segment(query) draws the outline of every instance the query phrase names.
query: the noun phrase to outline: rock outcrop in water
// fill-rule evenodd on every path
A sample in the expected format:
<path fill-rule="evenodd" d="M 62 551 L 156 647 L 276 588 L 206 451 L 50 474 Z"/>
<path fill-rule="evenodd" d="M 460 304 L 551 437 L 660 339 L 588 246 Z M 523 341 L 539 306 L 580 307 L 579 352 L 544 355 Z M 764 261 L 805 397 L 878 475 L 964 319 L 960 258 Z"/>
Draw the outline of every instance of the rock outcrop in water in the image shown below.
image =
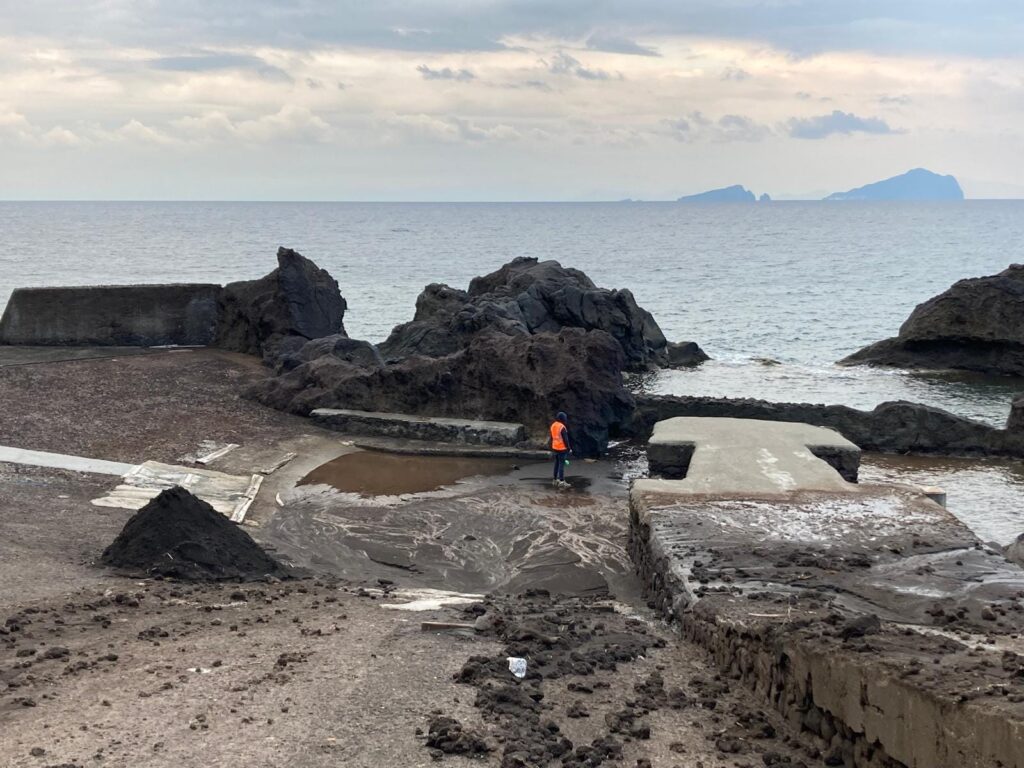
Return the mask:
<path fill-rule="evenodd" d="M 467 292 L 439 284 L 428 285 L 417 299 L 415 316 L 412 321 L 396 327 L 379 349 L 388 361 L 397 361 L 416 355 L 442 357 L 456 352 L 485 330 L 513 337 L 560 332 L 564 327 L 604 331 L 612 336 L 622 349 L 625 365 L 629 370 L 647 370 L 667 362 L 667 341 L 650 313 L 638 306 L 630 291 L 598 288 L 582 271 L 564 267 L 555 261 L 539 261 L 534 258 L 517 258 L 493 273 L 472 279 Z"/>
<path fill-rule="evenodd" d="M 900 175 L 843 192 L 833 193 L 824 199 L 830 201 L 937 201 L 964 200 L 964 194 L 957 180 L 952 175 L 940 175 L 922 168 L 917 168 Z"/>
<path fill-rule="evenodd" d="M 217 333 L 214 345 L 224 349 L 261 356 L 270 363 L 285 355 L 296 352 L 308 340 L 345 333 L 343 320 L 347 305 L 339 290 L 338 285 L 328 272 L 293 250 L 281 247 L 277 252 L 278 268 L 264 277 L 256 280 L 231 283 L 224 287 L 219 300 Z"/>
<path fill-rule="evenodd" d="M 605 331 L 564 328 L 558 332 L 506 334 L 496 329 L 484 329 L 472 336 L 466 345 L 447 355 L 434 357 L 416 356 L 389 365 L 374 357 L 363 341 L 333 347 L 330 338 L 308 343 L 288 364 L 295 366 L 254 386 L 248 394 L 266 405 L 303 415 L 322 407 L 520 422 L 539 440 L 557 411 L 568 412 L 575 450 L 582 455 L 595 455 L 605 450 L 611 430 L 626 423 L 632 414 L 634 401 L 622 382 L 624 358 L 620 344 Z"/>
<path fill-rule="evenodd" d="M 677 198 L 677 202 L 686 203 L 736 202 L 755 202 L 757 198 L 753 193 L 741 185 L 733 185 L 727 187 L 710 190 L 704 192 Z"/>
<path fill-rule="evenodd" d="M 1024 265 L 1014 264 L 997 275 L 961 280 L 943 293 L 917 306 L 900 328 L 898 336 L 875 343 L 842 360 L 840 364 L 866 364 L 909 368 L 956 369 L 1020 376 L 1024 375 Z"/>

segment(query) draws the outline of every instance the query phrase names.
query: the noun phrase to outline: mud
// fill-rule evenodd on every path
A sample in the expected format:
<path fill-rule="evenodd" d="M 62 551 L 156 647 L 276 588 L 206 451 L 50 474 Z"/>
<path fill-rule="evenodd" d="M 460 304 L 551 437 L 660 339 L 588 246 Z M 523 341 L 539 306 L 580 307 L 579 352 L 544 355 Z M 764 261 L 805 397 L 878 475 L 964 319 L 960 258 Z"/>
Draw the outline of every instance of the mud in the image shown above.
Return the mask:
<path fill-rule="evenodd" d="M 163 491 L 130 519 L 115 540 L 104 552 L 101 559 L 103 563 L 124 573 L 145 576 L 171 577 L 184 580 L 252 580 L 270 577 L 288 578 L 291 572 L 264 552 L 245 532 L 209 505 L 178 486 Z"/>
<path fill-rule="evenodd" d="M 469 477 L 505 474 L 517 468 L 516 460 L 445 456 L 418 457 L 373 451 L 360 451 L 338 457 L 318 467 L 300 480 L 299 485 L 327 485 L 339 491 L 367 496 L 396 496 L 437 490 Z"/>
<path fill-rule="evenodd" d="M 542 590 L 511 598 L 489 599 L 482 607 L 488 620 L 486 633 L 505 644 L 499 655 L 472 655 L 454 679 L 476 689 L 474 705 L 481 713 L 500 754 L 502 768 L 520 768 L 555 765 L 593 768 L 606 764 L 648 766 L 665 751 L 676 757 L 709 749 L 724 761 L 726 755 L 760 756 L 762 765 L 803 766 L 804 755 L 779 734 L 779 724 L 770 715 L 732 700 L 727 683 L 715 677 L 694 676 L 685 684 L 667 683 L 661 664 L 645 672 L 635 668 L 668 646 L 663 634 L 639 617 L 623 616 L 611 604 L 589 598 L 553 598 Z M 660 725 L 685 716 L 710 721 L 704 745 L 667 740 L 669 750 L 649 748 L 650 743 Z M 506 663 L 507 655 L 528 659 L 527 675 L 520 681 L 511 675 Z M 438 721 L 451 728 L 452 718 L 439 717 L 431 723 L 432 734 Z M 426 745 L 438 759 L 442 753 L 429 738 Z M 469 606 L 465 611 L 476 615 L 482 606 Z M 477 734 L 471 744 L 483 740 Z"/>
<path fill-rule="evenodd" d="M 546 464 L 527 466 L 505 474 L 477 477 L 438 491 L 398 496 L 366 496 L 342 492 L 325 485 L 302 485 L 280 494 L 280 506 L 255 535 L 291 563 L 352 579 L 402 578 L 405 585 L 478 593 L 496 592 L 515 593 L 531 588 L 543 588 L 557 594 L 594 595 L 614 593 L 623 598 L 640 593 L 624 544 L 626 540 L 625 488 L 609 475 L 615 473 L 614 463 L 572 463 L 569 489 L 553 489 Z M 416 459 L 429 465 L 437 459 Z"/>

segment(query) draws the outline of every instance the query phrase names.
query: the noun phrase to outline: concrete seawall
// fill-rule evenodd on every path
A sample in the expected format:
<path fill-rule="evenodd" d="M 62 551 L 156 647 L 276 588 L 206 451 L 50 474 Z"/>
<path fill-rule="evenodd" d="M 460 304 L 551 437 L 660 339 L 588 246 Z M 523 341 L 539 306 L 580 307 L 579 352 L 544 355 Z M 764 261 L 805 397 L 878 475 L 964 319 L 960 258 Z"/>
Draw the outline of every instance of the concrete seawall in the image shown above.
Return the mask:
<path fill-rule="evenodd" d="M 0 320 L 0 344 L 43 345 L 111 345 L 136 346 L 179 345 L 208 345 L 213 340 L 217 322 L 217 306 L 222 287 L 214 284 L 166 284 L 161 285 L 19 288 L 14 291 Z"/>
<path fill-rule="evenodd" d="M 727 676 L 745 682 L 765 704 L 778 710 L 817 747 L 826 764 L 856 768 L 1024 768 L 1024 571 L 984 548 L 966 527 L 915 488 L 847 483 L 823 461 L 800 453 L 798 444 L 816 438 L 795 433 L 792 424 L 776 423 L 776 435 L 764 421 L 756 424 L 749 444 L 736 447 L 711 419 L 681 418 L 667 422 L 677 443 L 689 435 L 695 449 L 685 480 L 636 480 L 630 494 L 630 552 L 654 605 L 689 639 L 707 648 Z M 757 460 L 741 478 L 733 470 L 744 450 Z"/>

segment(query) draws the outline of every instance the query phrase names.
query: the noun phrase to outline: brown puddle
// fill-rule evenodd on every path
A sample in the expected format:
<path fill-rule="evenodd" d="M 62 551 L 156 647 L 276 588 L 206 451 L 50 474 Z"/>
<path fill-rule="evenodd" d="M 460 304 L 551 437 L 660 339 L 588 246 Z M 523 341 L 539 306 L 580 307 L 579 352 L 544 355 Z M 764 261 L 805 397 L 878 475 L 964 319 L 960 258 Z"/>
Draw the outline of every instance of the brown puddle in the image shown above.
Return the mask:
<path fill-rule="evenodd" d="M 356 493 L 365 496 L 410 494 L 436 490 L 472 476 L 506 474 L 517 467 L 515 459 L 441 456 L 417 456 L 368 451 L 359 451 L 338 457 L 316 468 L 299 481 L 298 485 L 325 484 L 344 492 Z"/>

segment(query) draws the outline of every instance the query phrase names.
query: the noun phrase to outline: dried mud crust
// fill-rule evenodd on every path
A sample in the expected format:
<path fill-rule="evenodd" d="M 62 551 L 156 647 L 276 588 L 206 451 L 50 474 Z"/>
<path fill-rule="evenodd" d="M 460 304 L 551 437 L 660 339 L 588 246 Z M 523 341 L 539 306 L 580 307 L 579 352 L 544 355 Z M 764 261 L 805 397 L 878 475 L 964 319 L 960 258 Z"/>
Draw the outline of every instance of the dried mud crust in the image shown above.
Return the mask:
<path fill-rule="evenodd" d="M 148 459 L 176 463 L 204 440 L 245 444 L 261 440 L 273 443 L 311 431 L 304 420 L 268 409 L 236 395 L 245 387 L 269 375 L 256 358 L 210 349 L 182 350 L 116 358 L 49 363 L 0 368 L 0 433 L 3 444 L 38 450 L 73 454 L 132 463 Z"/>
<path fill-rule="evenodd" d="M 473 700 L 486 725 L 470 728 L 441 710 L 433 712 L 425 745 L 437 760 L 451 754 L 489 755 L 504 768 L 535 766 L 593 767 L 602 765 L 731 766 L 809 766 L 822 764 L 817 751 L 789 738 L 776 715 L 747 705 L 742 694 L 708 667 L 692 648 L 680 647 L 666 629 L 638 616 L 628 617 L 614 610 L 611 604 L 588 598 L 553 598 L 541 590 L 518 597 L 493 599 L 465 608 L 479 630 L 505 644 L 498 655 L 472 655 L 454 679 L 475 689 Z M 526 658 L 528 671 L 521 681 L 510 674 L 507 657 Z"/>
<path fill-rule="evenodd" d="M 517 765 L 515 754 L 551 755 L 551 746 L 572 742 L 572 749 L 542 765 L 643 765 L 718 768 L 819 765 L 790 740 L 779 720 L 748 705 L 745 690 L 717 677 L 703 653 L 682 645 L 663 626 L 609 611 L 607 604 L 536 596 L 423 615 L 381 610 L 391 586 L 375 590 L 317 580 L 241 585 L 146 582 L 109 578 L 107 589 L 78 592 L 64 599 L 27 605 L 0 617 L 0 764 L 17 768 L 61 765 L 172 768 L 212 765 L 281 766 L 429 766 L 438 754 L 449 765 Z M 473 621 L 480 614 L 483 631 L 470 635 L 420 631 L 421 618 Z M 505 657 L 513 650 L 528 657 L 528 678 L 517 683 L 508 672 Z"/>

